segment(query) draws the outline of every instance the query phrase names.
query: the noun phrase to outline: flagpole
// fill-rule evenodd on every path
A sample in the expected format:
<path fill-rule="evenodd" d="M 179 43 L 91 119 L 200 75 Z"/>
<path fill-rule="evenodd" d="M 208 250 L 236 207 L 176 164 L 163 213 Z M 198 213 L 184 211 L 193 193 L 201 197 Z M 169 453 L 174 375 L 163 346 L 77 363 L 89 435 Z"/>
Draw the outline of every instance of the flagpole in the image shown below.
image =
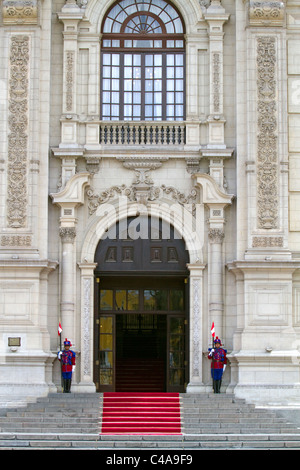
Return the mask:
<path fill-rule="evenodd" d="M 213 391 L 214 389 L 214 352 L 212 351 L 212 376 L 213 386 Z M 212 337 L 212 349 L 213 351 L 214 347 L 214 338 L 215 334 L 214 323 L 213 321 L 211 329 Z"/>
<path fill-rule="evenodd" d="M 59 321 L 58 333 L 60 341 L 60 351 L 62 351 L 62 341 L 61 337 L 62 331 L 61 322 Z M 61 386 L 63 389 L 63 385 L 62 370 L 62 358 L 60 361 L 61 377 Z"/>

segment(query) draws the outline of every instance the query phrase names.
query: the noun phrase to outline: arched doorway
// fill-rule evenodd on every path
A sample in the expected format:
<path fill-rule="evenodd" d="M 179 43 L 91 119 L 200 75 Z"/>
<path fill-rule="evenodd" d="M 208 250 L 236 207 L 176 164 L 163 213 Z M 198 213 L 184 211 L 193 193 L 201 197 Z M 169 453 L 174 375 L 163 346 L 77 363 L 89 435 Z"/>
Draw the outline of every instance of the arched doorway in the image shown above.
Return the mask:
<path fill-rule="evenodd" d="M 124 219 L 112 227 L 99 242 L 95 255 L 96 268 L 95 273 L 95 301 L 94 380 L 98 391 L 184 391 L 188 378 L 188 270 L 189 256 L 184 242 L 172 226 L 161 220 L 138 216 Z"/>

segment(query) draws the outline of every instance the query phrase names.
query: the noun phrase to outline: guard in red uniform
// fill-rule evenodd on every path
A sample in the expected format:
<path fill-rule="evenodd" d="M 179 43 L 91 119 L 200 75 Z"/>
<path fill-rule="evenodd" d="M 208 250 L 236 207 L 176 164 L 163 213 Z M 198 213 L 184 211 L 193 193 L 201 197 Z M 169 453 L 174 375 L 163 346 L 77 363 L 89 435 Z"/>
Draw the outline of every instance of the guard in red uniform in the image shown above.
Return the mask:
<path fill-rule="evenodd" d="M 213 387 L 214 393 L 220 393 L 221 384 L 222 380 L 223 373 L 225 370 L 227 362 L 227 358 L 226 355 L 227 351 L 221 347 L 221 341 L 217 336 L 214 341 L 215 349 L 209 349 L 209 353 L 208 358 L 212 360 L 211 369 L 211 374 L 213 381 Z"/>
<path fill-rule="evenodd" d="M 64 342 L 64 350 L 58 352 L 58 358 L 61 363 L 61 367 L 63 382 L 63 393 L 70 393 L 71 387 L 72 374 L 75 369 L 76 353 L 70 349 L 72 345 L 70 341 L 66 338 Z"/>

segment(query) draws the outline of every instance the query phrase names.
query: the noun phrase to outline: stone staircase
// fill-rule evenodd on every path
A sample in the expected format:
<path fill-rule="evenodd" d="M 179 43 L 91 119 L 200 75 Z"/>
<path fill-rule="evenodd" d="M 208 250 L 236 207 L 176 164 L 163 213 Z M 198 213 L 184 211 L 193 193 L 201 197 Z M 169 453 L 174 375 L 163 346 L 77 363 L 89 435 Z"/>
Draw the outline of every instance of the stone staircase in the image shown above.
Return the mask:
<path fill-rule="evenodd" d="M 180 394 L 182 434 L 178 435 L 109 435 L 101 434 L 101 421 L 103 398 L 102 394 L 58 393 L 41 398 L 25 407 L 0 409 L 0 450 L 44 450 L 48 449 L 93 450 L 152 449 L 196 450 L 207 449 L 245 449 L 256 450 L 281 449 L 300 450 L 300 428 L 277 415 L 275 410 L 258 409 L 233 395 L 221 394 Z"/>

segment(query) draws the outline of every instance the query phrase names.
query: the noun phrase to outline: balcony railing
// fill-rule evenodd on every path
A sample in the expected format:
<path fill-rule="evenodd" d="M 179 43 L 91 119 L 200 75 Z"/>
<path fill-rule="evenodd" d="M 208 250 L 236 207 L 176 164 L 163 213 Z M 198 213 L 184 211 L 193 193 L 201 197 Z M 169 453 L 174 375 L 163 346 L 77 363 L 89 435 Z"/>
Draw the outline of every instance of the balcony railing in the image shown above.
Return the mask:
<path fill-rule="evenodd" d="M 119 122 L 108 121 L 110 122 L 102 122 L 99 127 L 99 143 L 103 145 L 157 145 L 162 146 L 184 145 L 186 140 L 186 130 L 185 123 L 181 122 L 168 122 L 164 121 L 156 122 L 137 122 L 129 121 L 123 122 L 117 121 Z"/>

